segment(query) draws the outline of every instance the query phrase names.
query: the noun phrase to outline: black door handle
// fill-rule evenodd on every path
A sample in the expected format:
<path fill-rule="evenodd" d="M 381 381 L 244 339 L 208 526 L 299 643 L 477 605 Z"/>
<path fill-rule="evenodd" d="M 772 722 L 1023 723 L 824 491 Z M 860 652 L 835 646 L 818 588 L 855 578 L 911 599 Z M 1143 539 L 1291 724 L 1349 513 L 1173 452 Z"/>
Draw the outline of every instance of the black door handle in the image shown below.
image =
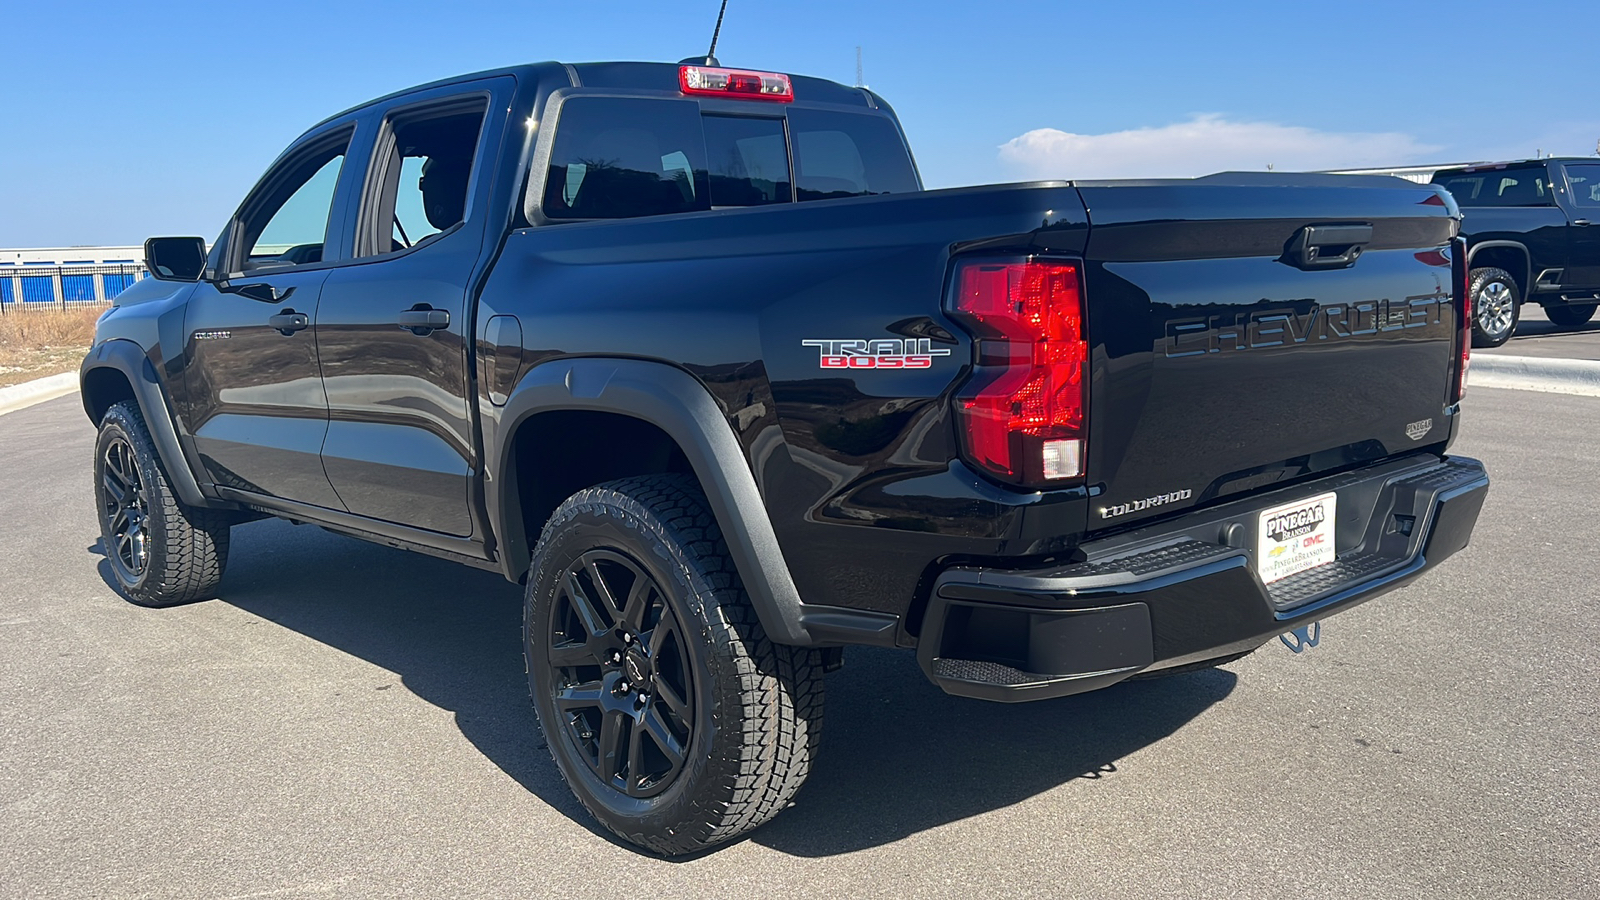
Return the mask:
<path fill-rule="evenodd" d="M 296 312 L 291 309 L 285 309 L 281 313 L 271 316 L 268 320 L 268 325 L 285 335 L 291 335 L 295 332 L 309 327 L 309 320 L 307 315 Z"/>
<path fill-rule="evenodd" d="M 418 335 L 426 335 L 435 330 L 447 329 L 450 323 L 450 316 L 447 310 L 434 309 L 426 304 L 418 304 L 412 308 L 400 313 L 397 322 L 400 327 Z"/>

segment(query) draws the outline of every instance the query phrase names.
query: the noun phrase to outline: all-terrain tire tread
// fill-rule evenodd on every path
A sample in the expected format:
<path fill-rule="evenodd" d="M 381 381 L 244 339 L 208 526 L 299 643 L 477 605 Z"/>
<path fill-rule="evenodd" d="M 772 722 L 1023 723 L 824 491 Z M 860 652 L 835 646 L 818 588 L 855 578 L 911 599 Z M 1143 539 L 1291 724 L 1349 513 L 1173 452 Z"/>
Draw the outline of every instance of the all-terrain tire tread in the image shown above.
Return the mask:
<path fill-rule="evenodd" d="M 146 493 L 155 527 L 144 578 L 137 585 L 124 585 L 128 598 L 137 604 L 155 607 L 171 606 L 211 597 L 220 583 L 227 563 L 232 522 L 226 513 L 188 506 L 178 499 L 157 455 L 144 418 L 137 404 L 128 400 L 111 406 L 101 423 L 116 423 L 128 436 L 141 477 L 147 479 Z"/>
<path fill-rule="evenodd" d="M 775 644 L 765 634 L 734 565 L 717 522 L 694 479 L 683 475 L 655 475 L 622 479 L 580 491 L 562 504 L 546 523 L 535 556 L 535 570 L 541 566 L 544 547 L 577 515 L 612 515 L 641 522 L 658 537 L 693 590 L 688 600 L 701 622 L 682 624 L 691 629 L 698 625 L 720 671 L 737 676 L 713 681 L 722 688 L 713 705 L 736 714 L 722 717 L 724 724 L 738 723 L 738 738 L 717 741 L 691 814 L 683 817 L 682 829 L 619 830 L 577 790 L 578 798 L 599 820 L 628 841 L 669 857 L 690 854 L 738 837 L 763 824 L 787 806 L 805 780 L 820 743 L 825 686 L 821 651 Z M 553 753 L 556 736 L 546 734 Z M 539 582 L 536 570 L 529 586 Z"/>

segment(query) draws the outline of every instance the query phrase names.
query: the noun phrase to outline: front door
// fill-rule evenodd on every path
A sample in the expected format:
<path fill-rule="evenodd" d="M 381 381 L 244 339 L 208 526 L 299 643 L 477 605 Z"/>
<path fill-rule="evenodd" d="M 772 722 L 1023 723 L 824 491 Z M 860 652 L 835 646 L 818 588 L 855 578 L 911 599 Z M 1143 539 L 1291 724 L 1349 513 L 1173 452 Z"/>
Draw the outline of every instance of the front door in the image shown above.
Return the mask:
<path fill-rule="evenodd" d="M 273 169 L 243 207 L 222 240 L 220 265 L 191 295 L 185 319 L 189 426 L 206 471 L 216 485 L 258 495 L 335 509 L 343 508 L 322 468 L 320 452 L 327 431 L 328 415 L 313 327 L 331 261 L 324 261 L 328 232 L 350 136 L 348 129 L 314 140 Z"/>
<path fill-rule="evenodd" d="M 387 114 L 379 130 L 357 226 L 353 264 L 332 273 L 324 287 L 316 319 L 317 339 L 330 416 L 322 466 L 349 512 L 454 536 L 473 534 L 471 491 L 477 463 L 468 363 L 468 341 L 473 332 L 467 286 L 478 266 L 484 243 L 488 177 L 475 169 L 503 123 L 505 103 L 489 103 L 492 92 L 511 86 L 504 78 L 465 94 L 462 87 L 406 100 Z"/>

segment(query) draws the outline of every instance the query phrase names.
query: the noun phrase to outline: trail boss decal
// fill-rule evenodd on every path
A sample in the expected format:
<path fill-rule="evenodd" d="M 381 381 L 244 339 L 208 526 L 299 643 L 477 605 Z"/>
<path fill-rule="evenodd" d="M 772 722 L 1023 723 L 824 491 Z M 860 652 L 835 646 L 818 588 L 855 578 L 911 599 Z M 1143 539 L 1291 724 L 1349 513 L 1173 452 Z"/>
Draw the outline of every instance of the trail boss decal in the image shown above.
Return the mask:
<path fill-rule="evenodd" d="M 934 357 L 951 355 L 951 349 L 931 348 L 931 338 L 901 339 L 890 338 L 865 340 L 803 340 L 801 345 L 819 348 L 821 369 L 923 369 L 931 367 Z"/>

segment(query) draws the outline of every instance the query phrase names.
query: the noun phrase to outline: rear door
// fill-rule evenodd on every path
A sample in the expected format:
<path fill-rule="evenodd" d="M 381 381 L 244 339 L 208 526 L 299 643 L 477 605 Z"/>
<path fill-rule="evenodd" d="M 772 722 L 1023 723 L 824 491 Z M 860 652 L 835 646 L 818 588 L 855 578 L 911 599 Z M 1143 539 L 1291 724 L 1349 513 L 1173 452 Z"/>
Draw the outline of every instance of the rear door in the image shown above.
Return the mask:
<path fill-rule="evenodd" d="M 1562 284 L 1592 291 L 1600 291 L 1600 162 L 1592 163 L 1569 163 L 1564 165 L 1568 194 L 1571 201 L 1570 254 L 1569 267 Z"/>
<path fill-rule="evenodd" d="M 406 96 L 381 109 L 382 121 L 362 190 L 355 231 L 354 263 L 328 277 L 317 312 L 317 340 L 330 419 L 321 463 L 345 507 L 352 513 L 455 536 L 472 534 L 471 487 L 477 468 L 475 430 L 468 370 L 468 336 L 473 334 L 469 287 L 479 272 L 486 244 L 504 223 L 488 228 L 489 176 L 481 162 L 498 151 L 514 79 L 499 78 Z"/>
<path fill-rule="evenodd" d="M 328 419 L 312 325 L 317 311 L 321 288 L 343 255 L 341 238 L 331 226 L 346 201 L 348 172 L 345 164 L 355 127 L 346 123 L 305 141 L 271 169 L 244 204 L 222 240 L 220 270 L 197 286 L 185 311 L 187 418 L 203 465 L 215 485 L 274 498 L 336 509 L 342 506 L 324 474 L 320 454 Z"/>
<path fill-rule="evenodd" d="M 1113 527 L 1218 499 L 1436 444 L 1446 439 L 1456 332 L 1447 247 L 1455 223 L 1434 188 L 1390 180 L 1293 175 L 1276 185 L 1239 177 L 1165 183 L 1080 185 L 1091 220 L 1086 266 L 1091 376 L 1088 482 L 1101 492 L 1091 511 L 1090 529 Z M 1352 265 L 1325 262 L 1360 245 Z M 1317 245 L 1323 265 L 1306 264 L 1309 245 Z"/>

